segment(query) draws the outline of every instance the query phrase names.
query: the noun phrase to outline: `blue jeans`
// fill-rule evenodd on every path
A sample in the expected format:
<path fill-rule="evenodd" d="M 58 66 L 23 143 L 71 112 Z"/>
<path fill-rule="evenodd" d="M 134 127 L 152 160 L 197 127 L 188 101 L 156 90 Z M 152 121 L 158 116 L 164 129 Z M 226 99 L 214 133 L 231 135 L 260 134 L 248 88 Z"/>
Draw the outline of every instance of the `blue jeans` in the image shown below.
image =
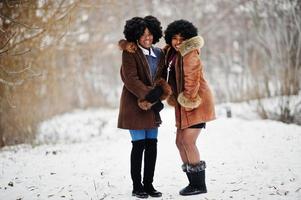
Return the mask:
<path fill-rule="evenodd" d="M 157 139 L 158 133 L 158 128 L 154 128 L 152 129 L 133 130 L 129 130 L 129 131 L 131 135 L 132 141 L 135 141 L 147 139 Z"/>

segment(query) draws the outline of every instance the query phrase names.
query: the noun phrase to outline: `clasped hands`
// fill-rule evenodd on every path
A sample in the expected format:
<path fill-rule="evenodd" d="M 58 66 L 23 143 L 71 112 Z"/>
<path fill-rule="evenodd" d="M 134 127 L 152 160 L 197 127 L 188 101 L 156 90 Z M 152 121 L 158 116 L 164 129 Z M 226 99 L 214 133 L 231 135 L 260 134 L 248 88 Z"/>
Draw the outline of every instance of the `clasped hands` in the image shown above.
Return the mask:
<path fill-rule="evenodd" d="M 151 109 L 156 112 L 160 112 L 164 107 L 163 103 L 161 102 L 160 98 L 163 93 L 163 90 L 161 86 L 156 86 L 145 96 L 145 100 L 139 102 L 139 107 L 144 110 L 148 110 Z"/>

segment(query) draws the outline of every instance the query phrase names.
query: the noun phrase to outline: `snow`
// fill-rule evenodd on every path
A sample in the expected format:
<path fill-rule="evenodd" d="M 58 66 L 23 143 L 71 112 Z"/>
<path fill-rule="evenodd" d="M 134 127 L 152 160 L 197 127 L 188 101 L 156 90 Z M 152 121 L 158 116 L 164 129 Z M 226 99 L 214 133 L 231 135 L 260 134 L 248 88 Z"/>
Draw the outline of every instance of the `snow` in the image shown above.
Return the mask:
<path fill-rule="evenodd" d="M 114 118 L 115 113 L 110 110 L 106 109 L 90 109 L 85 111 L 77 110 L 73 112 L 64 114 L 60 116 L 53 117 L 52 119 L 48 120 L 41 124 L 38 128 L 38 135 L 35 143 L 54 143 L 61 142 L 65 143 L 76 142 L 82 142 L 87 141 L 93 137 L 100 136 L 102 132 L 103 127 L 108 123 L 108 118 Z"/>
<path fill-rule="evenodd" d="M 156 168 L 154 186 L 163 193 L 162 199 L 204 199 L 208 200 L 233 199 L 292 200 L 301 199 L 301 126 L 266 120 L 261 120 L 243 106 L 232 109 L 234 118 L 225 118 L 225 106 L 218 106 L 218 119 L 207 124 L 206 128 L 201 134 L 197 142 L 202 159 L 208 163 L 206 170 L 208 193 L 189 197 L 183 197 L 178 194 L 179 190 L 187 185 L 186 175 L 181 171 L 181 163 L 175 143 L 174 111 L 169 107 L 162 112 L 163 123 L 159 130 L 158 157 Z M 79 110 L 56 117 L 41 124 L 37 141 L 38 145 L 21 145 L 3 148 L 0 152 L 0 200 L 69 199 L 90 199 L 94 200 L 107 199 L 137 199 L 131 196 L 131 182 L 129 170 L 129 162 L 131 146 L 130 137 L 127 131 L 115 128 L 118 110 L 102 109 L 90 109 L 88 110 Z M 242 119 L 243 115 L 248 116 Z"/>

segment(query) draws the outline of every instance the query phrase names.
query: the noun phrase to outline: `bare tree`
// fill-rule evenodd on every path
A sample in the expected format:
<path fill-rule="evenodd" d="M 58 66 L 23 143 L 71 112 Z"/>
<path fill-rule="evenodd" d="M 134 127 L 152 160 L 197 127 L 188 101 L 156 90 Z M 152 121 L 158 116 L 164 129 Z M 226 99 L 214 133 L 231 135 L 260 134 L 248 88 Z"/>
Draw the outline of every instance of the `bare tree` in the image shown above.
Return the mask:
<path fill-rule="evenodd" d="M 279 109 L 279 115 L 273 112 L 270 113 L 273 117 L 285 122 L 294 122 L 294 118 L 296 107 L 295 99 L 294 95 L 298 95 L 300 88 L 301 62 L 300 58 L 301 56 L 301 18 L 299 1 L 282 0 L 277 2 L 269 2 L 255 1 L 253 5 L 254 9 L 253 18 L 254 22 L 255 40 L 254 46 L 260 54 L 259 58 L 260 60 L 259 66 L 255 72 L 252 75 L 255 81 L 258 98 L 279 96 L 279 101 L 278 105 Z M 262 105 L 260 111 L 268 113 Z"/>
<path fill-rule="evenodd" d="M 68 16 L 76 6 L 76 2 L 64 0 L 58 1 L 19 0 L 17 1 L 0 1 L 0 120 L 0 138 L 1 144 L 8 144 L 16 142 L 21 142 L 29 138 L 33 138 L 33 132 L 34 128 L 42 114 L 37 112 L 41 95 L 40 88 L 46 85 L 40 80 L 46 70 L 50 66 L 45 63 L 45 58 L 49 56 L 51 51 L 58 45 L 65 32 L 69 21 Z"/>
<path fill-rule="evenodd" d="M 54 115 L 69 111 L 75 108 L 81 108 L 101 106 L 117 106 L 121 87 L 119 72 L 121 61 L 121 53 L 118 49 L 117 44 L 118 40 L 123 38 L 123 28 L 126 20 L 135 16 L 155 15 L 161 21 L 164 29 L 171 22 L 178 19 L 186 19 L 194 23 L 205 40 L 205 47 L 201 50 L 207 77 L 213 87 L 217 102 L 242 101 L 278 96 L 284 97 L 278 111 L 285 117 L 279 117 L 287 121 L 295 120 L 298 109 L 292 109 L 295 104 L 293 98 L 300 90 L 300 26 L 300 1 L 294 0 L 263 1 L 255 0 L 238 0 L 182 1 L 134 0 L 103 0 L 99 1 L 85 0 L 60 0 L 56 1 L 44 0 L 26 0 L 6 1 L 0 0 L 0 144 L 10 144 L 32 140 L 38 123 Z M 262 117 L 271 117 L 263 101 L 260 101 Z M 163 38 L 157 46 L 162 47 L 166 44 Z"/>

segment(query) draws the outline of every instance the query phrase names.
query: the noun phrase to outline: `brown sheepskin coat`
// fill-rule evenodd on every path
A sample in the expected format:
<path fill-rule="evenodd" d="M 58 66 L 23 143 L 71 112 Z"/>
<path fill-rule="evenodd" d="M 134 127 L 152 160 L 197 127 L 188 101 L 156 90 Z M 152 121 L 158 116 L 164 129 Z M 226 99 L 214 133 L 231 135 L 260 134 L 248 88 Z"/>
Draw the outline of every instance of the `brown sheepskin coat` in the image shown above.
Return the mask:
<path fill-rule="evenodd" d="M 163 70 L 164 64 L 164 54 L 162 50 L 161 51 L 160 61 L 158 63 L 156 78 L 152 80 L 149 67 L 147 60 L 145 56 L 140 48 L 136 48 L 134 52 L 128 52 L 122 44 L 123 43 L 119 42 L 119 47 L 123 50 L 122 55 L 122 63 L 120 71 L 121 78 L 124 84 L 122 91 L 120 102 L 118 121 L 118 128 L 139 130 L 140 129 L 148 129 L 157 127 L 161 124 L 161 119 L 159 114 L 155 114 L 151 109 L 147 110 L 143 110 L 138 106 L 138 102 L 144 100 L 145 97 L 155 85 Z M 165 82 L 166 86 L 168 84 Z"/>
<path fill-rule="evenodd" d="M 200 59 L 200 49 L 204 44 L 203 40 L 201 36 L 197 36 L 184 41 L 180 46 L 179 51 L 177 55 L 175 66 L 175 77 L 174 81 L 169 81 L 169 83 L 173 89 L 173 95 L 169 96 L 168 103 L 175 106 L 176 128 L 183 129 L 199 123 L 211 121 L 211 120 L 215 119 L 215 112 L 213 96 L 207 82 L 204 77 L 202 61 Z M 169 55 L 169 51 L 171 50 L 171 47 L 165 47 L 166 55 Z M 167 65 L 167 57 L 165 64 Z"/>

